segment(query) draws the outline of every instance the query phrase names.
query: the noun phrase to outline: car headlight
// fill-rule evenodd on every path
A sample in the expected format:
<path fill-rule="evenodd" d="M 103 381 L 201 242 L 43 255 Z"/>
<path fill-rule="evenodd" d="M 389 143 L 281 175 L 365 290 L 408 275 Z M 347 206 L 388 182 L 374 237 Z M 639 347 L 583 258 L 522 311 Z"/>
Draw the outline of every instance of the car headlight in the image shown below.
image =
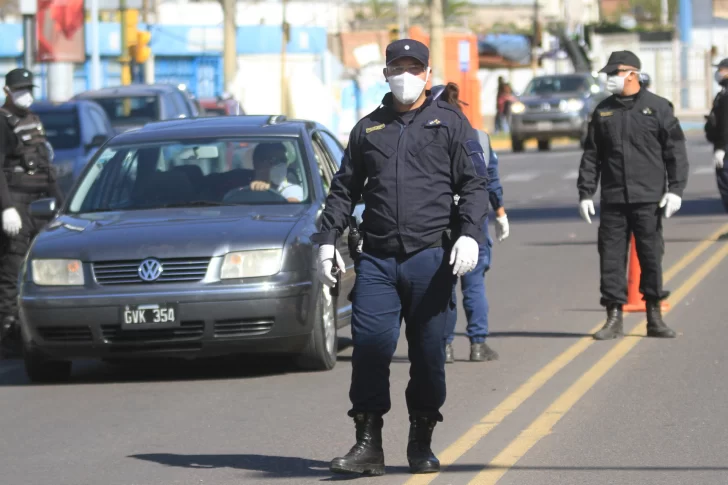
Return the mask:
<path fill-rule="evenodd" d="M 281 269 L 282 249 L 267 250 L 242 251 L 227 253 L 222 264 L 220 279 L 234 279 L 270 276 L 278 273 Z"/>
<path fill-rule="evenodd" d="M 564 111 L 571 112 L 580 111 L 584 106 L 584 101 L 579 99 L 571 99 L 567 100 L 563 100 L 561 103 L 562 109 Z"/>
<path fill-rule="evenodd" d="M 511 107 L 511 113 L 514 114 L 519 114 L 524 112 L 525 110 L 525 106 L 524 104 L 520 102 L 515 102 Z"/>
<path fill-rule="evenodd" d="M 33 281 L 36 285 L 45 286 L 79 286 L 84 284 L 84 280 L 83 267 L 81 261 L 77 260 L 61 259 L 33 259 L 32 264 Z"/>

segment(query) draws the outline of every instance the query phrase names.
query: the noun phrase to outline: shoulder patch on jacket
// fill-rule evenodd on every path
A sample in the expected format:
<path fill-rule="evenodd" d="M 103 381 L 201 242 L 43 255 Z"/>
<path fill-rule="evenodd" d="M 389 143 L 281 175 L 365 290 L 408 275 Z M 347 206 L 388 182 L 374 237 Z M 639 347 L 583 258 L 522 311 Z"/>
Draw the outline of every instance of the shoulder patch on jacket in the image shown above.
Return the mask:
<path fill-rule="evenodd" d="M 599 116 L 602 117 L 608 117 L 613 115 L 614 114 L 613 111 L 609 110 L 610 111 L 598 111 Z"/>
<path fill-rule="evenodd" d="M 385 128 L 386 125 L 382 123 L 383 124 L 381 124 L 366 128 L 365 131 L 368 134 L 374 131 L 380 130 Z"/>

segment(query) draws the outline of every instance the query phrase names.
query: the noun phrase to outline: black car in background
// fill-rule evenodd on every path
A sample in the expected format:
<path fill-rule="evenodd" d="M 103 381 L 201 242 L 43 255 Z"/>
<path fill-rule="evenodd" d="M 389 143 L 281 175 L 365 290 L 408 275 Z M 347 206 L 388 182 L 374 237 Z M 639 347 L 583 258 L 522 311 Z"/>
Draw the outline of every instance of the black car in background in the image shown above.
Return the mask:
<path fill-rule="evenodd" d="M 264 116 L 229 116 L 152 123 L 111 139 L 91 160 L 63 207 L 57 213 L 53 199 L 44 199 L 31 204 L 32 215 L 51 220 L 32 244 L 20 276 L 19 302 L 26 371 L 33 382 L 69 378 L 73 358 L 129 359 L 158 356 L 198 357 L 242 353 L 292 355 L 303 369 L 326 370 L 334 367 L 337 357 L 337 329 L 350 321 L 351 307 L 347 297 L 353 286 L 354 272 L 344 233 L 337 246 L 348 266 L 334 292 L 317 281 L 315 249 L 309 237 L 317 230 L 329 185 L 340 164 L 344 149 L 334 136 L 319 123 Z M 251 190 L 251 182 L 268 176 L 253 167 L 253 154 L 260 144 L 272 144 L 285 150 L 275 158 L 262 159 L 283 167 L 284 178 L 266 191 Z"/>
<path fill-rule="evenodd" d="M 111 87 L 79 93 L 72 99 L 83 99 L 95 101 L 103 108 L 115 129 L 119 133 L 140 127 L 151 122 L 176 119 L 194 118 L 199 116 L 198 108 L 185 90 L 176 85 L 168 84 L 133 84 L 125 86 Z"/>

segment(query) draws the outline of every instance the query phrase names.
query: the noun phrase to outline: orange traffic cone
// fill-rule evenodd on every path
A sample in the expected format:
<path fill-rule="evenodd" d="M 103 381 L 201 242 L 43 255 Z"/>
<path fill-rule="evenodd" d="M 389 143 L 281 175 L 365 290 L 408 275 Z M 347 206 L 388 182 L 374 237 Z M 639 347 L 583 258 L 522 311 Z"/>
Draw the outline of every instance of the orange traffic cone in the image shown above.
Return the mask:
<path fill-rule="evenodd" d="M 630 252 L 628 266 L 628 289 L 627 304 L 622 306 L 624 312 L 646 312 L 646 304 L 639 289 L 641 270 L 636 248 L 634 235 L 632 234 L 630 244 Z M 665 299 L 661 303 L 661 307 L 663 311 L 669 309 L 669 304 Z"/>

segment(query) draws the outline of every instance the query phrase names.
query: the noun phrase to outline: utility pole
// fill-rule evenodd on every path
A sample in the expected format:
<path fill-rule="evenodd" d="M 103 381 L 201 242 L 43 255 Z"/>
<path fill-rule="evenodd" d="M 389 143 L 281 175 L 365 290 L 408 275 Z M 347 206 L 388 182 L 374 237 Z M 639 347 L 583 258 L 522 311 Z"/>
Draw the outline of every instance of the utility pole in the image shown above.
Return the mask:
<path fill-rule="evenodd" d="M 444 84 L 445 78 L 445 57 L 444 34 L 444 23 L 443 0 L 430 0 L 430 62 L 432 69 L 432 85 Z"/>
<path fill-rule="evenodd" d="M 290 37 L 290 26 L 286 20 L 287 4 L 288 0 L 282 0 L 282 21 L 281 25 L 282 31 L 281 45 L 280 68 L 281 75 L 280 80 L 281 113 L 285 115 L 289 115 L 289 104 L 287 84 L 286 65 L 287 44 L 288 44 Z"/>
<path fill-rule="evenodd" d="M 664 26 L 668 25 L 669 12 L 668 0 L 661 0 L 660 5 L 661 5 L 660 14 L 660 23 L 663 27 Z"/>
<path fill-rule="evenodd" d="M 408 37 L 409 24 L 408 20 L 408 8 L 409 4 L 408 0 L 397 0 L 397 7 L 398 27 L 399 39 L 403 39 Z"/>
<path fill-rule="evenodd" d="M 142 76 L 144 83 L 149 84 L 153 84 L 155 79 L 154 78 L 154 56 L 152 52 L 142 66 L 143 72 Z M 147 29 L 149 29 L 150 21 L 150 0 L 143 0 L 142 7 L 142 16 L 143 22 L 147 25 Z M 156 18 L 156 11 L 155 16 Z"/>
<path fill-rule="evenodd" d="M 538 67 L 538 46 L 540 41 L 541 33 L 540 25 L 539 20 L 539 0 L 534 0 L 533 38 L 532 51 L 531 64 L 533 76 L 536 76 Z"/>
<path fill-rule="evenodd" d="M 130 42 L 128 28 L 129 23 L 128 12 L 126 5 L 126 0 L 120 0 L 119 6 L 121 21 L 121 54 L 119 59 L 121 66 L 121 85 L 127 85 L 131 84 L 131 75 L 129 49 Z"/>
<path fill-rule="evenodd" d="M 224 76 L 224 90 L 227 92 L 232 92 L 233 84 L 237 71 L 237 58 L 236 35 L 236 0 L 222 0 L 224 29 L 223 33 L 224 37 L 223 52 Z"/>

